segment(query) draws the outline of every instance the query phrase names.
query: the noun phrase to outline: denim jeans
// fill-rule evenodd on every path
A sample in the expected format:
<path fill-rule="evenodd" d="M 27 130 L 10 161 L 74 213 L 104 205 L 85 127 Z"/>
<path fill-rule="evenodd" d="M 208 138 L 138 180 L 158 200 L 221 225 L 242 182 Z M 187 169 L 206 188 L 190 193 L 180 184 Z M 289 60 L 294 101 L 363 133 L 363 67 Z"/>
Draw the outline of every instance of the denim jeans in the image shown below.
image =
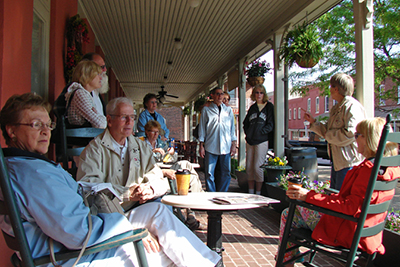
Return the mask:
<path fill-rule="evenodd" d="M 331 181 L 330 188 L 340 190 L 341 187 L 345 177 L 348 171 L 352 169 L 352 167 L 344 168 L 338 171 L 335 171 L 333 162 L 332 161 L 331 176 Z"/>
<path fill-rule="evenodd" d="M 206 190 L 209 192 L 227 192 L 230 184 L 231 177 L 230 173 L 231 167 L 231 159 L 230 154 L 221 155 L 217 155 L 210 153 L 206 151 L 205 154 L 205 163 L 206 185 Z M 219 160 L 220 173 L 220 177 L 216 177 L 215 175 L 216 165 Z"/>

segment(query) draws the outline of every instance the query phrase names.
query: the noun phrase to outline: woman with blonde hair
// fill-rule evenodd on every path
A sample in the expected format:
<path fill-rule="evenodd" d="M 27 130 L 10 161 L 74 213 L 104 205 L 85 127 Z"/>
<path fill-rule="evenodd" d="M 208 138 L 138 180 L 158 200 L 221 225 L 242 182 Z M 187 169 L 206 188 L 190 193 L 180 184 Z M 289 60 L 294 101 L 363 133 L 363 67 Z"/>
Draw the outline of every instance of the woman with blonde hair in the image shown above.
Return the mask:
<path fill-rule="evenodd" d="M 330 195 L 318 193 L 313 190 L 310 191 L 297 185 L 290 185 L 286 193 L 289 198 L 304 201 L 311 204 L 356 217 L 360 215 L 362 203 L 363 203 L 379 142 L 382 130 L 385 124 L 385 120 L 381 118 L 372 118 L 361 121 L 356 127 L 356 131 L 354 135 L 357 143 L 358 152 L 365 157 L 364 161 L 347 172 L 342 186 L 339 193 Z M 350 248 L 351 244 L 356 228 L 356 222 L 350 221 L 337 217 L 331 216 L 304 208 L 298 207 L 294 214 L 292 228 L 307 228 L 313 231 L 312 238 L 326 245 L 339 246 Z M 362 250 L 370 254 L 377 252 L 381 254 L 385 252 L 382 242 L 382 234 L 361 238 L 359 246 Z M 400 167 L 381 167 L 378 175 L 377 180 L 389 181 L 400 177 Z M 394 190 L 390 191 L 374 191 L 371 198 L 371 204 L 377 204 L 384 200 L 392 198 L 394 194 Z M 365 226 L 372 226 L 380 223 L 385 219 L 386 213 L 366 217 Z M 387 142 L 384 152 L 384 156 L 398 155 L 398 149 L 397 144 L 391 142 Z M 282 239 L 288 212 L 288 208 L 282 212 L 279 238 Z M 299 252 L 295 249 L 285 254 L 284 261 L 289 260 Z M 292 246 L 290 242 L 287 246 Z"/>
<path fill-rule="evenodd" d="M 248 181 L 249 193 L 253 193 L 260 194 L 264 177 L 263 170 L 258 166 L 262 165 L 266 157 L 273 132 L 274 128 L 274 109 L 273 104 L 269 102 L 265 87 L 261 84 L 259 84 L 254 87 L 250 98 L 255 102 L 249 109 L 247 114 L 243 122 L 243 127 L 246 138 L 246 172 L 248 175 Z"/>
<path fill-rule="evenodd" d="M 72 77 L 72 83 L 67 90 L 66 96 L 66 105 L 68 118 L 67 123 L 67 128 L 79 127 L 85 127 L 106 128 L 107 124 L 106 118 L 103 114 L 99 114 L 95 107 L 91 93 L 92 91 L 101 87 L 102 86 L 101 81 L 102 70 L 100 66 L 93 61 L 83 60 L 75 67 Z"/>

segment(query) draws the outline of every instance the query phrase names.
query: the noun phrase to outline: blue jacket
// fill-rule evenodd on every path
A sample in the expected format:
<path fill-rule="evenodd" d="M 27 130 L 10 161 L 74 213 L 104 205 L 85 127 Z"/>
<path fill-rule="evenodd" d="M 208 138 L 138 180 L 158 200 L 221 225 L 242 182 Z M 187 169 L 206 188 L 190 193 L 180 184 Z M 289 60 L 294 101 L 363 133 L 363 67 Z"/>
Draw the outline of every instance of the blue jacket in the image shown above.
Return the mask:
<path fill-rule="evenodd" d="M 134 135 L 138 137 L 142 136 L 145 136 L 145 129 L 144 127 L 148 121 L 153 120 L 154 120 L 153 116 L 150 113 L 146 108 L 144 111 L 140 113 L 138 121 L 137 130 L 138 128 L 138 133 L 137 133 Z M 156 121 L 160 123 L 161 127 L 165 132 L 164 136 L 168 139 L 169 137 L 169 130 L 166 125 L 165 118 L 155 111 L 155 113 Z"/>
<path fill-rule="evenodd" d="M 65 247 L 72 249 L 80 249 L 88 232 L 88 222 L 87 218 L 89 210 L 84 204 L 81 196 L 78 192 L 78 184 L 61 166 L 47 159 L 43 156 L 14 148 L 5 148 L 4 152 L 6 163 L 10 171 L 11 182 L 16 194 L 17 202 L 21 210 L 21 214 L 28 241 L 34 257 L 49 255 L 48 236 L 55 240 L 54 247 L 56 252 Z M 132 229 L 131 223 L 122 215 L 118 213 L 92 215 L 93 229 L 87 246 L 91 246 L 118 234 L 123 233 Z M 91 266 L 102 266 L 106 264 L 101 259 L 113 257 L 116 249 L 112 249 L 82 257 L 79 263 L 92 262 Z M 12 235 L 11 224 L 0 215 L 0 226 L 3 230 Z M 75 259 L 63 262 L 62 266 L 71 266 Z M 51 263 L 45 266 L 52 266 Z M 1 192 L 0 198 L 3 199 Z"/>

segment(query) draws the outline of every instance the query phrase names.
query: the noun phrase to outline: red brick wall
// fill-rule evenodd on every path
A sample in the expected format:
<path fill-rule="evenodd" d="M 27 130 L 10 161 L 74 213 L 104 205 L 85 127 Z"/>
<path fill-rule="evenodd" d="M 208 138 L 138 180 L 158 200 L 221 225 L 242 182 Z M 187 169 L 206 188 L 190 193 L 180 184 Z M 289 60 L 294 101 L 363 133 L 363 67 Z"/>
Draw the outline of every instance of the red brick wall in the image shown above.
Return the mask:
<path fill-rule="evenodd" d="M 183 140 L 184 136 L 183 130 L 183 120 L 182 109 L 178 107 L 170 107 L 166 108 L 163 108 L 156 111 L 161 114 L 166 120 L 166 123 L 167 127 L 170 131 L 170 138 L 175 138 L 175 140 Z"/>

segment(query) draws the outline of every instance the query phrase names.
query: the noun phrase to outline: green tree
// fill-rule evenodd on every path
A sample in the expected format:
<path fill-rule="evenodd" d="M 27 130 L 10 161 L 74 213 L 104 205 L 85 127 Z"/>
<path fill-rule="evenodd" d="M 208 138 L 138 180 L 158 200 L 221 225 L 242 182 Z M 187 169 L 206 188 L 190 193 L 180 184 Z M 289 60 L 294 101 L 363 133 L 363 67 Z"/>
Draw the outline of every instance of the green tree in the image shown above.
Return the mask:
<path fill-rule="evenodd" d="M 324 56 L 316 67 L 299 72 L 292 72 L 289 77 L 293 85 L 292 92 L 299 93 L 303 95 L 308 92 L 307 85 L 318 83 L 321 89 L 321 95 L 329 95 L 329 80 L 332 75 L 338 72 L 345 72 L 351 75 L 355 75 L 355 35 L 352 0 L 345 0 L 336 7 L 313 22 L 318 28 L 323 46 Z M 379 86 L 386 78 L 390 78 L 398 85 L 400 85 L 400 9 L 400 0 L 374 0 L 374 44 L 375 78 L 375 91 L 379 92 Z M 385 93 L 381 97 L 384 99 L 392 99 L 397 100 L 397 86 L 393 88 L 386 88 Z M 306 81 L 304 81 L 312 77 L 318 76 L 315 81 Z"/>

